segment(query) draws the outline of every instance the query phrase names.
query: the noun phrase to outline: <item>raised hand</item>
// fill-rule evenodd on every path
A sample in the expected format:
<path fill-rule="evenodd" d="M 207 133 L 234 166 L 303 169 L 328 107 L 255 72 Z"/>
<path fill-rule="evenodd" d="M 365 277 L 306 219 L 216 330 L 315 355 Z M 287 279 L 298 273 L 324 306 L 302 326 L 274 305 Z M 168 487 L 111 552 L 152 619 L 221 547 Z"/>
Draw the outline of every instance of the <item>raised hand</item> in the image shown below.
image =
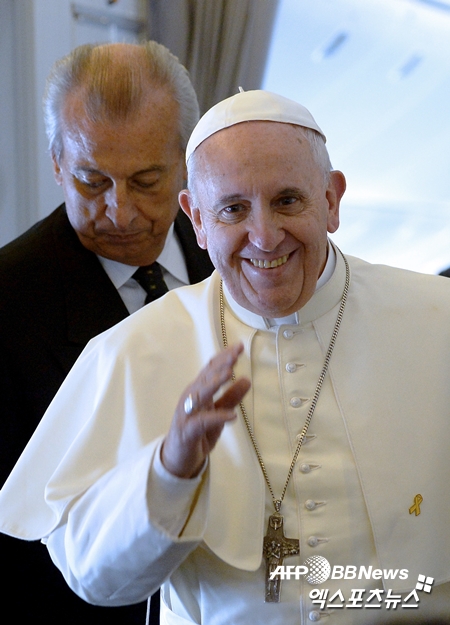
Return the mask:
<path fill-rule="evenodd" d="M 201 469 L 205 460 L 215 445 L 226 422 L 236 419 L 236 407 L 250 388 L 250 381 L 246 378 L 237 379 L 222 395 L 215 403 L 213 397 L 223 385 L 230 382 L 234 365 L 243 349 L 242 343 L 227 348 L 212 359 L 202 370 L 195 380 L 185 391 L 179 401 L 168 433 L 163 443 L 161 459 L 164 466 L 171 474 L 184 478 L 194 478 Z"/>

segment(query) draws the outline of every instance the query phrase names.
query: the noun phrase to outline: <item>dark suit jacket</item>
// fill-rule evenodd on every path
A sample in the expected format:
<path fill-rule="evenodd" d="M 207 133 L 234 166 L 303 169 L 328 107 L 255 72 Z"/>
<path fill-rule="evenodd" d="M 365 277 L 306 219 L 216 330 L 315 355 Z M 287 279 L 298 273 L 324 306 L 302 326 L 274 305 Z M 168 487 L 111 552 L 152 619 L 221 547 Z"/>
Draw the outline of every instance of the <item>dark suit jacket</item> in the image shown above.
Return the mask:
<path fill-rule="evenodd" d="M 89 340 L 128 316 L 125 305 L 94 254 L 83 247 L 70 224 L 63 205 L 14 241 L 0 249 L 0 484 L 5 480 L 67 374 Z M 43 621 L 49 625 L 59 623 L 85 625 L 145 625 L 145 604 L 114 609 L 90 606 L 80 599 L 67 587 L 60 573 L 51 562 L 45 547 L 38 542 L 27 543 L 0 535 L 0 554 L 4 576 L 0 589 L 3 611 L 9 606 L 12 610 L 11 619 L 19 623 Z M 190 282 L 195 283 L 209 276 L 213 268 L 207 253 L 198 247 L 189 219 L 180 211 L 174 225 L 185 256 Z"/>

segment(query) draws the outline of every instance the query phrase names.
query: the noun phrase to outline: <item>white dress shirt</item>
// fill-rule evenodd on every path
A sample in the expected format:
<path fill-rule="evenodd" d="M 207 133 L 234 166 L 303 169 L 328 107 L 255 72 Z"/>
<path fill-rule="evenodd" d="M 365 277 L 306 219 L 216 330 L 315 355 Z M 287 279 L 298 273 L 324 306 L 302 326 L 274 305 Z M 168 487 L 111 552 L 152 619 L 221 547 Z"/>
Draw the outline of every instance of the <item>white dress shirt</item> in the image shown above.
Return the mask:
<path fill-rule="evenodd" d="M 116 288 L 130 314 L 140 309 L 145 304 L 146 292 L 132 276 L 138 267 L 124 264 L 113 260 L 98 256 L 99 260 L 108 276 Z M 163 250 L 157 260 L 161 266 L 164 280 L 169 290 L 190 284 L 185 260 L 179 240 L 174 230 L 173 223 L 169 230 Z"/>

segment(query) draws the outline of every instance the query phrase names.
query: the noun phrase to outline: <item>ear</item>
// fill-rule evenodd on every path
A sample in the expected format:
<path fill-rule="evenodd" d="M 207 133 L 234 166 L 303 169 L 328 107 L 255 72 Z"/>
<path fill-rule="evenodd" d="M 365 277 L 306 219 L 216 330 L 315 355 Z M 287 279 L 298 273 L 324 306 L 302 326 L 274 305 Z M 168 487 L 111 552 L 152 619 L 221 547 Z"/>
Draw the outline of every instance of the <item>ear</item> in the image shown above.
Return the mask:
<path fill-rule="evenodd" d="M 180 192 L 178 197 L 181 208 L 190 219 L 194 229 L 199 247 L 203 249 L 207 249 L 207 238 L 203 226 L 200 209 L 193 206 L 192 196 L 188 189 L 185 189 Z"/>
<path fill-rule="evenodd" d="M 327 229 L 329 233 L 333 233 L 339 228 L 339 214 L 340 202 L 346 188 L 346 182 L 344 174 L 337 170 L 330 171 L 330 178 L 326 194 L 329 206 L 328 213 Z"/>
<path fill-rule="evenodd" d="M 62 180 L 62 171 L 59 162 L 58 162 L 54 153 L 53 152 L 51 156 L 52 160 L 54 176 L 56 183 L 61 186 L 63 181 Z"/>

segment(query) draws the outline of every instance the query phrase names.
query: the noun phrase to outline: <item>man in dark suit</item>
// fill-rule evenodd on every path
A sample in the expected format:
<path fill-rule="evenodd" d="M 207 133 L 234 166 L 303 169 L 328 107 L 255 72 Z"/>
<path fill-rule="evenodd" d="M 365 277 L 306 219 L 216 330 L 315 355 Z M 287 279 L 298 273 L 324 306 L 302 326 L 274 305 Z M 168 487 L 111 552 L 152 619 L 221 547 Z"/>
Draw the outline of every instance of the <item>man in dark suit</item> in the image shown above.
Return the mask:
<path fill-rule="evenodd" d="M 186 71 L 166 49 L 151 41 L 143 46 L 120 44 L 82 46 L 56 64 L 48 80 L 45 102 L 46 123 L 56 182 L 62 185 L 66 202 L 24 234 L 0 250 L 0 379 L 1 399 L 0 440 L 0 478 L 3 483 L 74 362 L 90 339 L 125 318 L 151 298 L 133 275 L 139 266 L 150 267 L 155 276 L 162 272 L 163 289 L 204 280 L 213 270 L 207 253 L 199 249 L 189 221 L 179 209 L 177 197 L 185 176 L 183 155 L 186 143 L 199 114 L 196 97 Z M 1 536 L 0 543 L 4 576 L 0 594 L 5 611 L 8 605 L 15 622 L 78 623 L 85 625 L 145 624 L 146 605 L 109 609 L 87 605 L 69 590 L 41 543 L 26 543 Z M 155 609 L 149 622 L 157 622 Z"/>

